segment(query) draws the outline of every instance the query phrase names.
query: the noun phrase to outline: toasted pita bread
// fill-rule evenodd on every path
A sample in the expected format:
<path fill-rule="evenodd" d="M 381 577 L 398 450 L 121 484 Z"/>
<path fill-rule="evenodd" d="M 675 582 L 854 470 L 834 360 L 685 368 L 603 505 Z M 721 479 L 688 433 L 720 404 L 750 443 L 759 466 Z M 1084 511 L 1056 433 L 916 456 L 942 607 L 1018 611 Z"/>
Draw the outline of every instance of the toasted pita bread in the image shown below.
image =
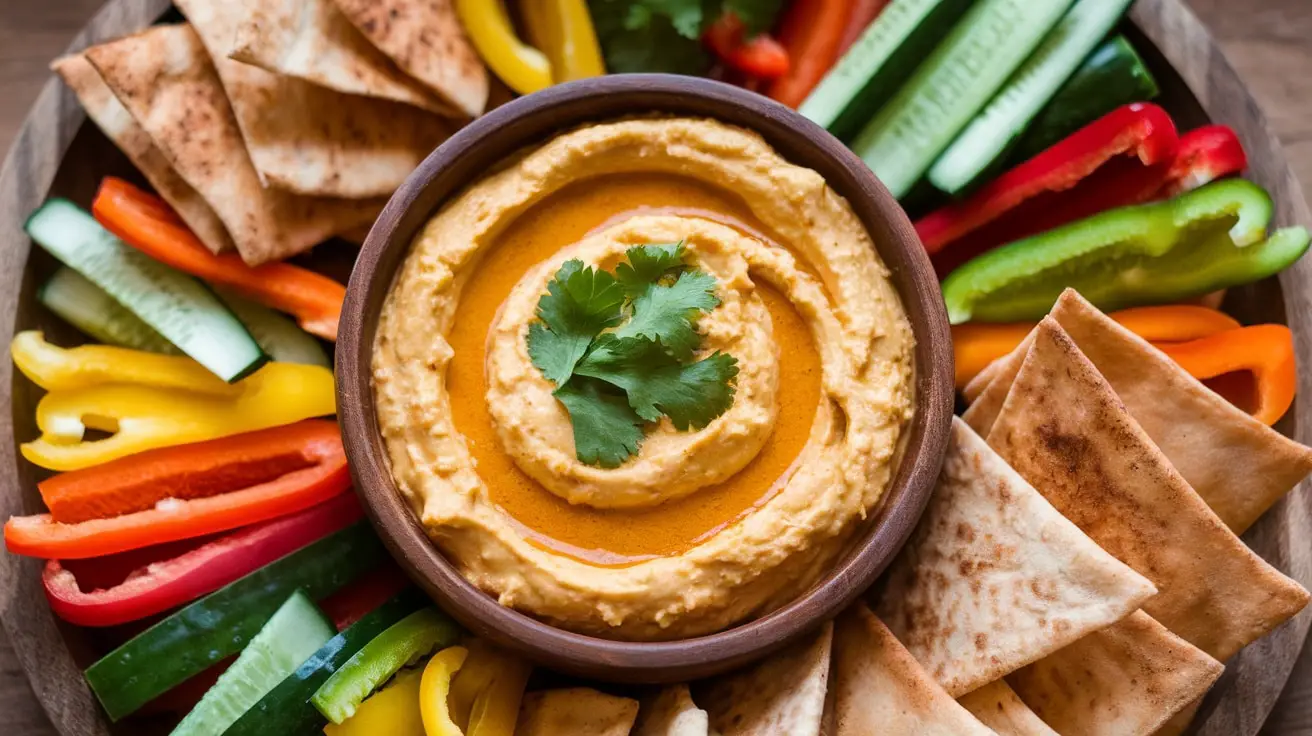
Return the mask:
<path fill-rule="evenodd" d="M 1140 611 L 1109 627 L 1084 638 L 1058 652 L 1007 677 L 1008 684 L 1041 719 L 1063 736 L 1148 736 L 1206 692 L 1221 674 L 1224 666 Z"/>
<path fill-rule="evenodd" d="M 996 680 L 1134 612 L 1157 591 L 1153 584 L 1105 551 L 1056 510 L 961 420 L 954 419 L 950 445 L 932 498 L 915 532 L 891 567 L 889 581 L 875 612 L 950 696 L 958 697 Z"/>
<path fill-rule="evenodd" d="M 833 624 L 826 624 L 818 635 L 772 656 L 754 667 L 729 676 L 721 677 L 699 684 L 694 700 L 708 712 L 711 730 L 722 736 L 763 736 L 785 733 L 796 736 L 819 736 L 828 682 L 833 635 Z"/>
<path fill-rule="evenodd" d="M 253 168 L 219 80 L 195 31 L 186 24 L 157 26 L 138 34 L 88 49 L 85 54 L 110 89 L 172 165 L 175 171 L 203 196 L 225 226 L 243 259 L 251 265 L 282 258 L 307 250 L 338 231 L 371 222 L 381 205 L 377 202 L 298 197 L 262 187 Z"/>
<path fill-rule="evenodd" d="M 1185 479 L 1236 535 L 1248 529 L 1269 507 L 1312 471 L 1312 451 L 1262 424 L 1204 386 L 1156 348 L 1107 317 L 1071 289 L 1061 296 L 1051 314 L 1104 376 L 1134 418 Z M 1005 360 L 995 379 L 983 390 L 964 416 L 978 433 L 985 436 L 1029 347 L 1029 339 Z"/>
<path fill-rule="evenodd" d="M 489 93 L 489 76 L 486 68 L 464 32 L 450 0 L 336 0 L 337 5 L 348 19 L 379 49 L 393 60 L 404 71 L 429 87 L 443 99 L 469 117 L 481 116 L 487 106 Z"/>
<path fill-rule="evenodd" d="M 523 698 L 514 736 L 559 736 L 566 733 L 575 736 L 628 736 L 633 725 L 639 708 L 637 700 L 605 694 L 589 688 L 571 688 L 528 693 Z"/>
<path fill-rule="evenodd" d="M 949 696 L 898 641 L 889 629 L 861 603 L 841 615 L 835 626 L 833 688 L 833 725 L 835 736 L 869 736 L 873 734 L 916 734 L 920 736 L 986 736 L 994 733 Z"/>
<path fill-rule="evenodd" d="M 693 701 L 687 685 L 672 685 L 664 688 L 652 697 L 642 701 L 633 736 L 709 736 L 709 718 L 706 711 L 699 709 Z"/>
<path fill-rule="evenodd" d="M 242 4 L 228 0 L 180 0 L 176 4 L 198 32 L 214 64 L 253 163 L 264 185 L 304 195 L 362 198 L 390 195 L 424 158 L 450 134 L 450 123 L 415 107 L 383 100 L 346 95 L 294 78 L 273 74 L 263 69 L 227 58 L 243 16 Z"/>
<path fill-rule="evenodd" d="M 1215 658 L 1224 660 L 1306 607 L 1310 594 L 1248 549 L 1203 502 L 1129 414 L 1105 380 L 1055 320 L 1049 316 L 1036 328 L 1029 353 L 988 436 L 988 443 L 1063 514 L 1111 554 L 1152 580 L 1160 592 L 1144 604 L 1143 609 L 1167 628 Z"/>
<path fill-rule="evenodd" d="M 958 702 L 983 723 L 1001 736 L 1058 736 L 1057 732 L 1053 730 L 1028 707 L 1003 680 L 997 680 L 959 698 Z"/>
<path fill-rule="evenodd" d="M 96 70 L 82 53 L 58 58 L 51 67 L 72 90 L 90 118 L 147 179 L 155 190 L 178 214 L 207 248 L 216 253 L 232 250 L 235 246 L 218 216 L 201 195 L 176 172 L 168 159 L 115 96 Z"/>
<path fill-rule="evenodd" d="M 403 73 L 392 61 L 373 46 L 338 9 L 332 0 L 242 0 L 244 18 L 237 31 L 230 58 L 276 73 L 293 77 L 343 93 L 392 100 L 446 115 L 457 115 L 455 108 L 441 100 L 425 87 Z"/>

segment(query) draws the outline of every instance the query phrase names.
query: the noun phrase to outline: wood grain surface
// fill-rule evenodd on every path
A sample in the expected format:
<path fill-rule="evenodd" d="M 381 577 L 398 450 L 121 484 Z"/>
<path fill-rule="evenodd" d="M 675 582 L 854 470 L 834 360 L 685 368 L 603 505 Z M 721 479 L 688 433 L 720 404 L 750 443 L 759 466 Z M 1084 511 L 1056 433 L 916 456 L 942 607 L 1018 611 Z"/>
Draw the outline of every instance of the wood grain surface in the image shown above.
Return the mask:
<path fill-rule="evenodd" d="M 1273 129 L 1284 144 L 1290 162 L 1301 181 L 1312 186 L 1312 62 L 1312 3 L 1307 0 L 1187 0 L 1214 32 L 1228 58 L 1264 110 Z M 8 149 L 47 76 L 46 65 L 60 52 L 100 7 L 99 0 L 0 0 L 0 88 L 6 93 L 0 106 L 0 153 Z M 0 722 L 6 733 L 21 736 L 55 736 L 7 643 L 0 633 Z M 1262 734 L 1312 736 L 1312 652 L 1304 652 L 1286 690 Z M 0 295 L 0 303 L 11 301 L 13 295 Z M 14 267 L 15 263 L 0 263 L 0 268 Z"/>

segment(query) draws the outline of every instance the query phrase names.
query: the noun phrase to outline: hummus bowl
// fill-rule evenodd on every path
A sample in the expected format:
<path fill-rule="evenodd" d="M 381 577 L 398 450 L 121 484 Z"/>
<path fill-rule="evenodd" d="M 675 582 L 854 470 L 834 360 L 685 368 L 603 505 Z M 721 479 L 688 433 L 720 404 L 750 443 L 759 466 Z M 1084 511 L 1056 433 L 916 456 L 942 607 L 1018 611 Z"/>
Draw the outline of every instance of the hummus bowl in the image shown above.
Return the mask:
<path fill-rule="evenodd" d="M 722 672 L 782 647 L 838 613 L 872 585 L 918 521 L 941 464 L 952 412 L 952 360 L 946 316 L 933 271 L 905 214 L 865 165 L 821 128 L 763 97 L 711 81 L 658 74 L 579 80 L 509 103 L 471 124 L 430 155 L 389 202 L 365 243 L 350 281 L 337 347 L 338 408 L 356 486 L 383 540 L 410 575 L 468 629 L 556 670 L 617 681 L 676 681 Z M 544 308 L 581 268 L 599 294 L 603 278 L 628 295 L 599 333 L 571 339 L 563 317 Z M 719 367 L 721 378 L 681 409 L 646 374 L 637 388 L 625 370 L 654 360 L 685 376 Z M 653 341 L 636 322 L 686 286 L 690 306 L 663 337 L 688 339 L 690 346 Z M 636 334 L 660 354 L 627 363 L 602 341 Z M 641 283 L 638 250 L 671 259 Z M 597 412 L 626 398 L 636 416 L 600 422 Z M 570 358 L 568 340 L 583 341 Z"/>

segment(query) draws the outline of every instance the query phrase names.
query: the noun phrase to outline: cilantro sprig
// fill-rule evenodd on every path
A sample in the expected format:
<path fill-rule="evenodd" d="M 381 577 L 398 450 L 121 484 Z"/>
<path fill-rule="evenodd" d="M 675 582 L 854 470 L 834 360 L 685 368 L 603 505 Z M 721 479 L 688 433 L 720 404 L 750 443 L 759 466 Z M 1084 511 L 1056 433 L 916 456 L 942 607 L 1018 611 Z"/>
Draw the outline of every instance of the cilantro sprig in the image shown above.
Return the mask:
<path fill-rule="evenodd" d="M 529 325 L 527 344 L 531 361 L 556 387 L 554 394 L 570 414 L 578 460 L 591 465 L 614 469 L 637 453 L 649 426 L 666 415 L 680 432 L 704 427 L 732 406 L 738 369 L 735 357 L 718 352 L 694 361 L 701 340 L 696 320 L 719 305 L 714 276 L 685 264 L 683 243 L 635 245 L 612 273 L 571 260 L 562 265 L 539 300 L 536 321 Z"/>

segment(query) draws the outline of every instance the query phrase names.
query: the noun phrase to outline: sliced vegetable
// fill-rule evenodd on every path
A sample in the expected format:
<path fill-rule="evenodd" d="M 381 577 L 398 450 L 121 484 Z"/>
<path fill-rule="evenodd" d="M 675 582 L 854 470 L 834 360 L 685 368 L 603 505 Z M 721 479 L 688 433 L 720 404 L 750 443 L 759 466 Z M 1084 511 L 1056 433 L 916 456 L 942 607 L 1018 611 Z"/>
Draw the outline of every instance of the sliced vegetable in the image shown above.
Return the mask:
<path fill-rule="evenodd" d="M 394 624 L 430 602 L 417 589 L 411 588 L 395 597 L 329 641 L 249 710 L 225 732 L 229 736 L 263 736 L 267 734 L 282 736 L 297 736 L 315 734 L 328 723 L 309 700 L 318 688 L 339 668 L 364 646 Z"/>
<path fill-rule="evenodd" d="M 108 384 L 74 390 L 49 392 L 38 404 L 36 418 L 42 436 L 20 447 L 24 457 L 38 466 L 59 471 L 76 470 L 153 449 L 208 440 L 336 413 L 332 372 L 319 366 L 272 363 L 238 384 L 241 394 L 231 398 L 206 396 L 192 392 L 136 385 Z M 112 434 L 108 438 L 93 440 L 84 438 L 88 428 Z"/>
<path fill-rule="evenodd" d="M 102 182 L 93 205 L 95 219 L 129 245 L 153 259 L 214 284 L 233 288 L 254 301 L 294 316 L 305 331 L 328 340 L 335 340 L 345 290 L 344 286 L 318 273 L 286 263 L 271 263 L 253 267 L 248 265 L 235 253 L 216 255 L 207 249 L 164 202 L 120 179 L 107 177 Z"/>
<path fill-rule="evenodd" d="M 864 31 L 854 46 L 845 53 L 800 106 L 799 112 L 846 142 L 855 136 L 888 101 L 969 7 L 969 0 L 893 0 Z"/>
<path fill-rule="evenodd" d="M 1070 0 L 978 0 L 892 99 L 857 136 L 851 148 L 867 163 L 894 196 L 901 198 L 925 175 L 934 161 L 1013 74 L 1070 6 Z"/>
<path fill-rule="evenodd" d="M 319 600 L 388 559 L 388 555 L 367 523 L 360 522 L 277 560 L 165 618 L 92 665 L 85 674 L 90 685 L 112 720 L 119 720 L 177 684 L 241 650 L 292 592 L 300 588 L 312 599 Z"/>
<path fill-rule="evenodd" d="M 177 348 L 154 329 L 100 288 L 73 269 L 63 265 L 37 292 L 37 299 L 55 314 L 95 340 L 113 345 L 162 354 L 181 354 Z"/>
<path fill-rule="evenodd" d="M 244 297 L 228 288 L 215 288 L 216 294 L 240 319 L 265 352 L 278 362 L 314 365 L 332 368 L 332 363 L 319 341 L 282 314 Z"/>
<path fill-rule="evenodd" d="M 466 33 L 488 67 L 515 92 L 526 95 L 551 86 L 553 79 L 552 64 L 542 52 L 523 43 L 517 36 L 503 0 L 456 0 L 455 9 Z"/>
<path fill-rule="evenodd" d="M 42 582 L 53 610 L 63 620 L 83 626 L 111 626 L 141 619 L 192 601 L 359 520 L 363 514 L 353 494 L 344 494 L 308 510 L 235 531 L 175 556 L 156 557 L 117 578 L 120 582 L 106 588 L 82 586 L 74 572 L 56 560 L 47 561 Z M 114 566 L 115 557 L 86 560 L 78 569 L 98 577 L 99 568 Z"/>
<path fill-rule="evenodd" d="M 766 95 L 790 107 L 796 108 L 801 104 L 834 64 L 839 55 L 839 44 L 850 20 L 849 0 L 793 0 L 780 23 L 779 40 L 790 60 L 790 68 L 786 74 L 774 80 L 766 90 Z"/>
<path fill-rule="evenodd" d="M 1009 165 L 1014 166 L 1035 156 L 1083 127 L 1123 105 L 1154 100 L 1159 94 L 1157 83 L 1129 41 L 1118 35 L 1105 42 L 1092 53 L 1032 122 L 1009 158 Z"/>
<path fill-rule="evenodd" d="M 526 662 L 475 638 L 467 644 L 468 655 L 451 682 L 447 700 L 450 717 L 466 736 L 513 736 L 524 690 L 532 669 Z"/>
<path fill-rule="evenodd" d="M 1293 401 L 1297 383 L 1297 375 L 1292 334 L 1284 325 L 1267 324 L 1240 328 L 1219 333 L 1188 342 L 1160 345 L 1160 349 L 1187 371 L 1233 403 L 1267 425 L 1273 425 L 1287 412 Z"/>
<path fill-rule="evenodd" d="M 323 729 L 327 736 L 425 736 L 420 706 L 422 671 L 415 670 L 399 673 L 392 683 L 363 702 L 352 717 L 340 725 L 329 722 Z"/>
<path fill-rule="evenodd" d="M 343 631 L 386 602 L 410 586 L 413 582 L 394 564 L 384 564 L 369 575 L 360 579 L 322 600 L 320 606 L 333 622 L 338 631 Z"/>
<path fill-rule="evenodd" d="M 77 271 L 179 348 L 225 381 L 235 381 L 252 373 L 269 360 L 236 317 L 199 282 L 131 249 L 74 204 L 64 199 L 52 199 L 43 204 L 26 222 L 25 229 L 30 237 L 66 265 Z"/>
<path fill-rule="evenodd" d="M 848 21 L 839 43 L 838 54 L 840 58 L 859 40 L 864 32 L 876 19 L 879 15 L 889 4 L 891 0 L 854 0 L 851 5 Z"/>
<path fill-rule="evenodd" d="M 975 319 L 983 321 L 1015 321 L 1041 318 L 1065 288 L 1073 287 L 1104 311 L 1145 304 L 1174 302 L 1271 276 L 1292 264 L 1308 249 L 1309 233 L 1301 226 L 1278 231 L 1262 241 L 1272 214 L 1272 201 L 1263 189 L 1239 178 L 1218 182 L 1165 202 L 1115 210 L 994 250 L 957 269 L 942 285 L 951 323 L 958 324 Z"/>
<path fill-rule="evenodd" d="M 340 724 L 353 716 L 360 703 L 402 668 L 415 662 L 439 648 L 451 645 L 460 634 L 460 628 L 448 617 L 432 607 L 419 610 L 396 623 L 360 649 L 324 682 L 311 699 L 315 707 L 331 722 Z"/>
<path fill-rule="evenodd" d="M 424 670 L 420 688 L 420 709 L 426 736 L 464 736 L 463 731 L 452 721 L 448 700 L 452 679 L 465 662 L 469 651 L 462 647 L 450 647 L 439 652 L 430 659 Z"/>
<path fill-rule="evenodd" d="M 11 355 L 15 364 L 26 377 L 47 391 L 69 391 L 109 384 L 131 384 L 181 390 L 209 396 L 232 398 L 242 394 L 241 386 L 228 383 L 189 357 L 165 355 L 106 345 L 87 345 L 71 348 L 61 348 L 48 343 L 40 331 L 25 331 L 17 334 L 11 344 Z"/>
<path fill-rule="evenodd" d="M 329 622 L 302 591 L 295 591 L 251 640 L 234 662 L 172 732 L 173 736 L 219 736 L 247 710 L 336 634 Z"/>
<path fill-rule="evenodd" d="M 938 158 L 929 172 L 929 180 L 940 190 L 955 196 L 974 187 L 997 171 L 1009 151 L 1036 116 L 1124 14 L 1131 0 L 1077 0 L 1029 58 L 1021 66 L 999 92 Z"/>
<path fill-rule="evenodd" d="M 729 67 L 759 80 L 772 80 L 780 78 L 789 72 L 791 63 L 788 53 L 778 41 L 766 34 L 748 35 L 746 26 L 736 13 L 730 11 L 725 13 L 706 30 L 705 39 L 707 46 Z"/>
<path fill-rule="evenodd" d="M 606 73 L 598 38 L 585 0 L 520 0 L 519 8 L 530 43 L 545 54 L 549 59 L 554 82 L 558 83 L 602 75 Z"/>
<path fill-rule="evenodd" d="M 1161 199 L 1174 197 L 1230 175 L 1238 174 L 1248 167 L 1246 153 L 1235 132 L 1227 126 L 1218 124 L 1205 126 L 1188 132 L 1180 138 L 1177 154 L 1168 171 L 1166 183 L 1155 197 Z"/>

